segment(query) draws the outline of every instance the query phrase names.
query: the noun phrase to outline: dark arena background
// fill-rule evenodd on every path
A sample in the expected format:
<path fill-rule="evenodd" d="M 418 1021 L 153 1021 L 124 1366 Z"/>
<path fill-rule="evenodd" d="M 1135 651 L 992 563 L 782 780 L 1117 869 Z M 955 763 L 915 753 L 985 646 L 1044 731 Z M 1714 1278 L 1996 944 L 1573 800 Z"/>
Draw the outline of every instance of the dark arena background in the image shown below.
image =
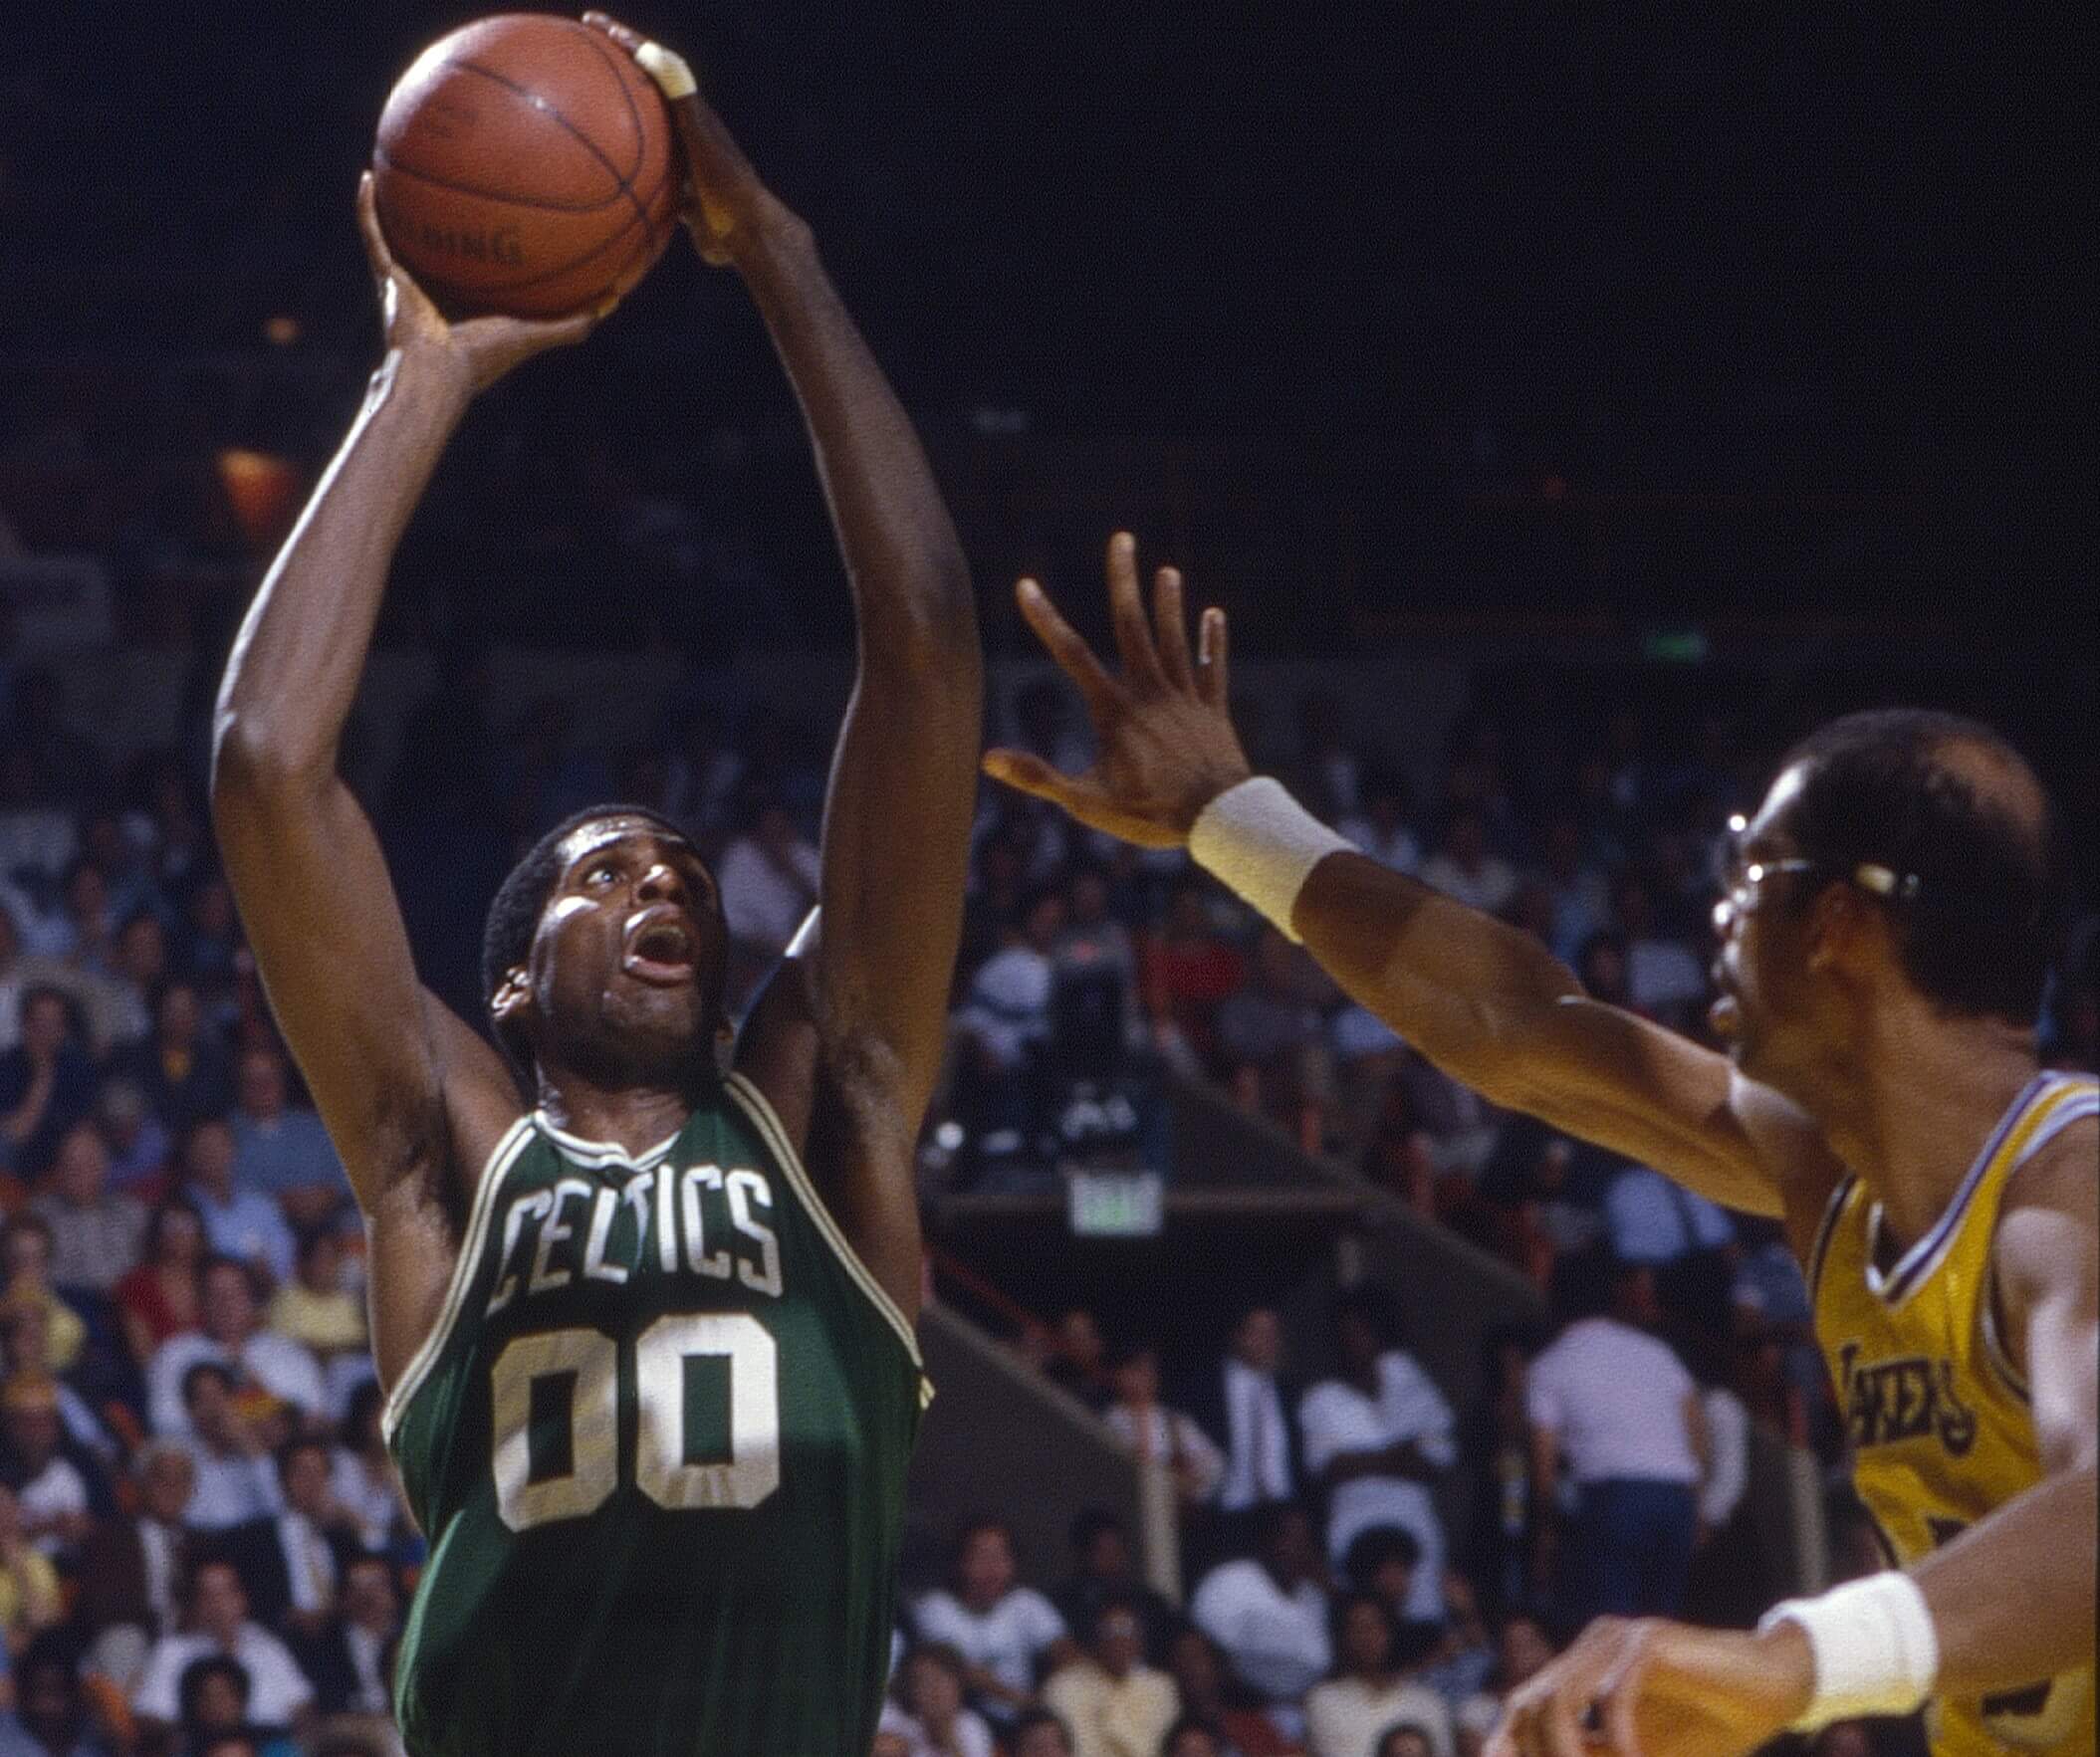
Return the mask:
<path fill-rule="evenodd" d="M 1700 1034 L 1726 831 L 1803 731 L 1847 708 L 1916 703 L 1987 719 L 2032 759 L 2058 803 L 2068 908 L 2041 1025 L 2047 1063 L 2092 1071 L 2100 1054 L 2091 184 L 2092 66 L 2023 25 L 1963 15 L 1619 26 L 1491 6 L 1462 24 L 1367 22 L 1397 8 L 713 3 L 625 12 L 684 51 L 767 181 L 802 215 L 929 449 L 974 570 L 990 672 L 987 740 L 1083 757 L 1085 720 L 1012 609 L 1027 571 L 1102 641 L 1102 544 L 1119 527 L 1231 615 L 1238 722 L 1256 760 L 1359 845 L 1537 933 L 1602 992 Z M 460 7 L 83 6 L 6 24 L 0 51 L 0 1207 L 7 1208 L 0 1438 L 1 1752 L 204 1752 L 211 1702 L 168 1705 L 178 1607 L 138 1546 L 163 1456 L 201 1447 L 187 1541 L 240 1559 L 252 1618 L 286 1643 L 241 1673 L 255 1752 L 393 1752 L 380 1669 L 424 1550 L 389 1492 L 362 1344 L 362 1237 L 241 943 L 204 815 L 209 710 L 235 623 L 363 393 L 379 331 L 350 202 L 390 83 Z M 1256 1310 L 1276 1316 L 1284 1411 L 1335 1374 L 1337 1293 L 1376 1287 L 1451 1435 L 1389 1663 L 1432 1757 L 1477 1751 L 1500 1696 L 1572 1633 L 1537 1556 L 1522 1376 L 1598 1248 L 1655 1268 L 1665 1333 L 1735 1437 L 1680 1613 L 1733 1626 L 1875 1563 L 1793 1265 L 1766 1224 L 1670 1198 L 1659 1179 L 1494 1109 L 1441 1076 L 1185 861 L 1122 851 L 984 783 L 950 1060 L 920 1154 L 934 1381 L 912 1488 L 890 1752 L 1022 1752 L 1005 1698 L 951 1714 L 950 1647 L 1011 1598 L 1016 1697 L 1042 1695 L 1125 1568 L 1178 1710 L 1220 1730 L 1170 1751 L 1372 1757 L 1304 1701 L 1329 1668 L 1325 1580 L 1290 1651 L 1235 1652 L 1226 1604 L 1253 1543 L 1220 1365 Z M 749 299 L 679 242 L 586 346 L 533 362 L 472 410 L 400 549 L 344 768 L 380 829 L 426 981 L 472 1017 L 484 910 L 515 857 L 568 810 L 607 795 L 648 801 L 689 828 L 722 873 L 740 996 L 762 979 L 804 904 L 829 748 L 852 668 L 852 615 L 799 413 Z M 198 1318 L 184 1193 L 326 1387 L 313 1409 L 258 1394 L 243 1410 L 245 1479 L 157 1392 Z M 266 1447 L 300 1428 L 328 1447 L 333 1568 L 311 1597 L 241 1539 L 280 1510 Z M 1860 1723 L 1793 1745 L 1827 1757 L 1922 1751 L 1915 1726 Z M 66 1001 L 60 1049 L 31 1020 L 49 988 Z"/>

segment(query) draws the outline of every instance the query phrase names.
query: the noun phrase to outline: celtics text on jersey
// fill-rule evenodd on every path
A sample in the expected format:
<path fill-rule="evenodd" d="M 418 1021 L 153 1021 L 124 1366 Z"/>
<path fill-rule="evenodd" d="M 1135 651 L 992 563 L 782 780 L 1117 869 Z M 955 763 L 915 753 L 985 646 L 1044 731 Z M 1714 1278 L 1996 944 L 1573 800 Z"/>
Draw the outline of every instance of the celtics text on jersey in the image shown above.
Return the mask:
<path fill-rule="evenodd" d="M 736 1075 L 669 1140 L 639 1157 L 565 1134 L 539 1114 L 520 1119 L 493 1157 L 479 1187 L 442 1316 L 388 1401 L 386 1435 L 431 1548 L 401 1644 L 395 1694 L 405 1740 L 418 1757 L 594 1751 L 656 1757 L 823 1757 L 868 1749 L 887 1673 L 905 1471 L 922 1402 L 923 1377 L 912 1330 L 841 1237 L 762 1095 Z"/>

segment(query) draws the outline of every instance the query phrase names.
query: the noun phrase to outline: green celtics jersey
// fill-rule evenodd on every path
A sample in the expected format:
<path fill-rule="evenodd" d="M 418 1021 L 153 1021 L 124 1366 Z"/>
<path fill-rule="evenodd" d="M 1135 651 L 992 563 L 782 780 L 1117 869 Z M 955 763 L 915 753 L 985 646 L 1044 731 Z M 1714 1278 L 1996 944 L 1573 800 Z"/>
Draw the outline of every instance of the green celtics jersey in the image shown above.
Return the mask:
<path fill-rule="evenodd" d="M 845 1243 L 758 1090 L 734 1076 L 671 1140 L 638 1158 L 559 1132 L 538 1114 L 516 1124 L 483 1174 L 441 1318 L 393 1392 L 384 1430 L 430 1549 L 399 1649 L 395 1699 L 407 1748 L 419 1757 L 865 1757 L 888 1671 L 905 1475 L 925 1383 L 911 1329 Z"/>

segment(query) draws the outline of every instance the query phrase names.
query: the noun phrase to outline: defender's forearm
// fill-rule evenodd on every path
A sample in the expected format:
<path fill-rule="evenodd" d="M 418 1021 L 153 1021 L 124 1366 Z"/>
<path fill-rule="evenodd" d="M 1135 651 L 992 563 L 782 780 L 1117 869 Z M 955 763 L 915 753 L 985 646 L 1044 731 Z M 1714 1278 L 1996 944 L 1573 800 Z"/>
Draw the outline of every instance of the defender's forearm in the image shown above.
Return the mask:
<path fill-rule="evenodd" d="M 2095 1467 L 2091 1463 L 2044 1479 L 1911 1570 L 1932 1613 L 1940 1647 L 1939 1690 L 1959 1695 L 2014 1690 L 2091 1661 L 2095 1643 L 2096 1539 L 2100 1539 Z"/>
<path fill-rule="evenodd" d="M 362 406 L 247 612 L 233 647 L 217 705 L 214 743 L 282 773 L 313 777 L 333 776 L 339 742 L 364 665 L 390 562 L 404 529 L 472 393 L 457 365 L 436 354 L 392 348 L 375 371 Z"/>
<path fill-rule="evenodd" d="M 806 417 L 858 611 L 863 661 L 935 651 L 954 663 L 978 664 L 974 597 L 959 541 L 913 426 L 828 278 L 808 227 L 777 204 L 738 241 L 737 264 L 774 339 Z"/>
<path fill-rule="evenodd" d="M 1564 997 L 1581 993 L 1572 973 L 1531 937 L 1358 854 L 1336 853 L 1314 867 L 1296 901 L 1292 925 L 1325 971 L 1350 994 L 1445 1071 L 1500 1103 L 1517 1103 L 1511 1076 L 1520 1067 L 1524 1046 Z"/>

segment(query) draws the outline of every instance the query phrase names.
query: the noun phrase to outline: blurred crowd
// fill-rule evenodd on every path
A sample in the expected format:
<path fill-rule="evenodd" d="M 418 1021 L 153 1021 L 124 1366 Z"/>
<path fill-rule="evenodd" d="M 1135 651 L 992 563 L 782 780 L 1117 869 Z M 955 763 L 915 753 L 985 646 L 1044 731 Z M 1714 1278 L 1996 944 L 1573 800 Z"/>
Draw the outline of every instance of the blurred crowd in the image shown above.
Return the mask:
<path fill-rule="evenodd" d="M 1024 1342 L 1135 1453 L 1167 1462 L 1183 1506 L 1191 1598 L 1171 1608 L 1136 1577 L 1129 1534 L 1100 1512 L 1076 1525 L 1068 1580 L 1024 1585 L 996 1516 L 962 1532 L 948 1582 L 910 1597 L 882 1749 L 895 1754 L 1453 1756 L 1476 1747 L 1499 1699 L 1598 1609 L 1750 1619 L 1769 1598 L 1744 1495 L 1752 1423 L 1840 1456 L 1799 1275 L 1774 1232 L 1480 1100 L 1442 1076 L 1178 856 L 1127 851 L 988 786 L 977 823 L 950 1063 L 921 1162 L 929 1194 L 1051 1187 L 1062 1164 L 1171 1166 L 1164 1093 L 1174 1080 L 1212 1082 L 1307 1152 L 1338 1157 L 1421 1213 L 1500 1254 L 1550 1294 L 1558 1329 L 1492 1337 L 1479 1406 L 1456 1410 L 1409 1353 L 1394 1307 L 1372 1286 L 1350 1290 L 1333 1315 L 1332 1377 L 1297 1384 L 1273 1310 L 1248 1309 L 1202 1371 L 1074 1310 Z M 0 1753 L 388 1753 L 387 1670 L 422 1545 L 397 1500 L 364 1334 L 361 1237 L 342 1169 L 281 1047 L 212 850 L 195 725 L 173 746 L 119 764 L 70 706 L 58 673 L 0 658 Z M 1430 777 L 1402 771 L 1356 734 L 1341 703 L 1320 693 L 1247 722 L 1257 755 L 1364 851 L 1538 935 L 1599 993 L 1698 1035 L 1704 1028 L 1708 907 L 1731 813 L 1750 807 L 1763 753 L 1623 705 L 1594 725 L 1463 717 Z M 700 684 L 673 692 L 656 742 L 604 752 L 572 738 L 564 702 L 501 703 L 479 653 L 449 652 L 383 785 L 361 775 L 432 984 L 472 1013 L 482 906 L 517 850 L 564 811 L 607 795 L 651 804 L 690 828 L 719 871 L 741 1004 L 816 899 L 824 745 L 780 701 L 733 719 Z M 2087 921 L 2051 996 L 2046 1045 L 2059 1064 L 2095 1065 L 2094 936 Z M 1082 727 L 1056 688 L 1024 684 L 994 730 L 1071 769 L 1088 760 Z M 1455 1544 L 1439 1509 L 1471 1507 Z M 1847 1729 L 1817 1749 L 1863 1750 Z"/>
<path fill-rule="evenodd" d="M 1111 1511 L 1090 1507 L 1073 1520 L 1062 1578 L 1024 1581 L 1009 1528 L 994 1516 L 963 1523 L 945 1580 L 907 1600 L 894 1695 L 876 1749 L 888 1757 L 1478 1757 L 1506 1699 L 1594 1614 L 1676 1615 L 1744 1627 L 1779 1596 L 1747 1494 L 1750 1419 L 1727 1387 L 1687 1365 L 1698 1335 L 1671 1313 L 1653 1266 L 1593 1255 L 1563 1281 L 1558 1334 L 1516 1332 L 1491 1338 L 1492 1388 L 1476 1410 L 1456 1413 L 1409 1353 L 1392 1298 L 1372 1281 L 1344 1290 L 1333 1306 L 1335 1374 L 1306 1383 L 1294 1376 L 1277 1311 L 1249 1306 L 1218 1353 L 1163 1395 L 1157 1355 L 1142 1343 L 1107 1348 L 1097 1373 L 1061 1358 L 1051 1369 L 1136 1451 L 1166 1466 L 1181 1502 L 1191 1594 L 1177 1607 L 1144 1581 L 1131 1533 Z M 1850 1722 L 1774 1748 L 1815 1757 L 1924 1757 L 1917 1722 Z M 1838 1502 L 1836 1569 L 1847 1577 L 1881 1565 L 1864 1515 Z M 1454 1484 L 1473 1505 L 1466 1545 L 1447 1543 L 1435 1490 Z M 1061 1327 L 1083 1357 L 1096 1354 L 1078 1312 Z"/>

